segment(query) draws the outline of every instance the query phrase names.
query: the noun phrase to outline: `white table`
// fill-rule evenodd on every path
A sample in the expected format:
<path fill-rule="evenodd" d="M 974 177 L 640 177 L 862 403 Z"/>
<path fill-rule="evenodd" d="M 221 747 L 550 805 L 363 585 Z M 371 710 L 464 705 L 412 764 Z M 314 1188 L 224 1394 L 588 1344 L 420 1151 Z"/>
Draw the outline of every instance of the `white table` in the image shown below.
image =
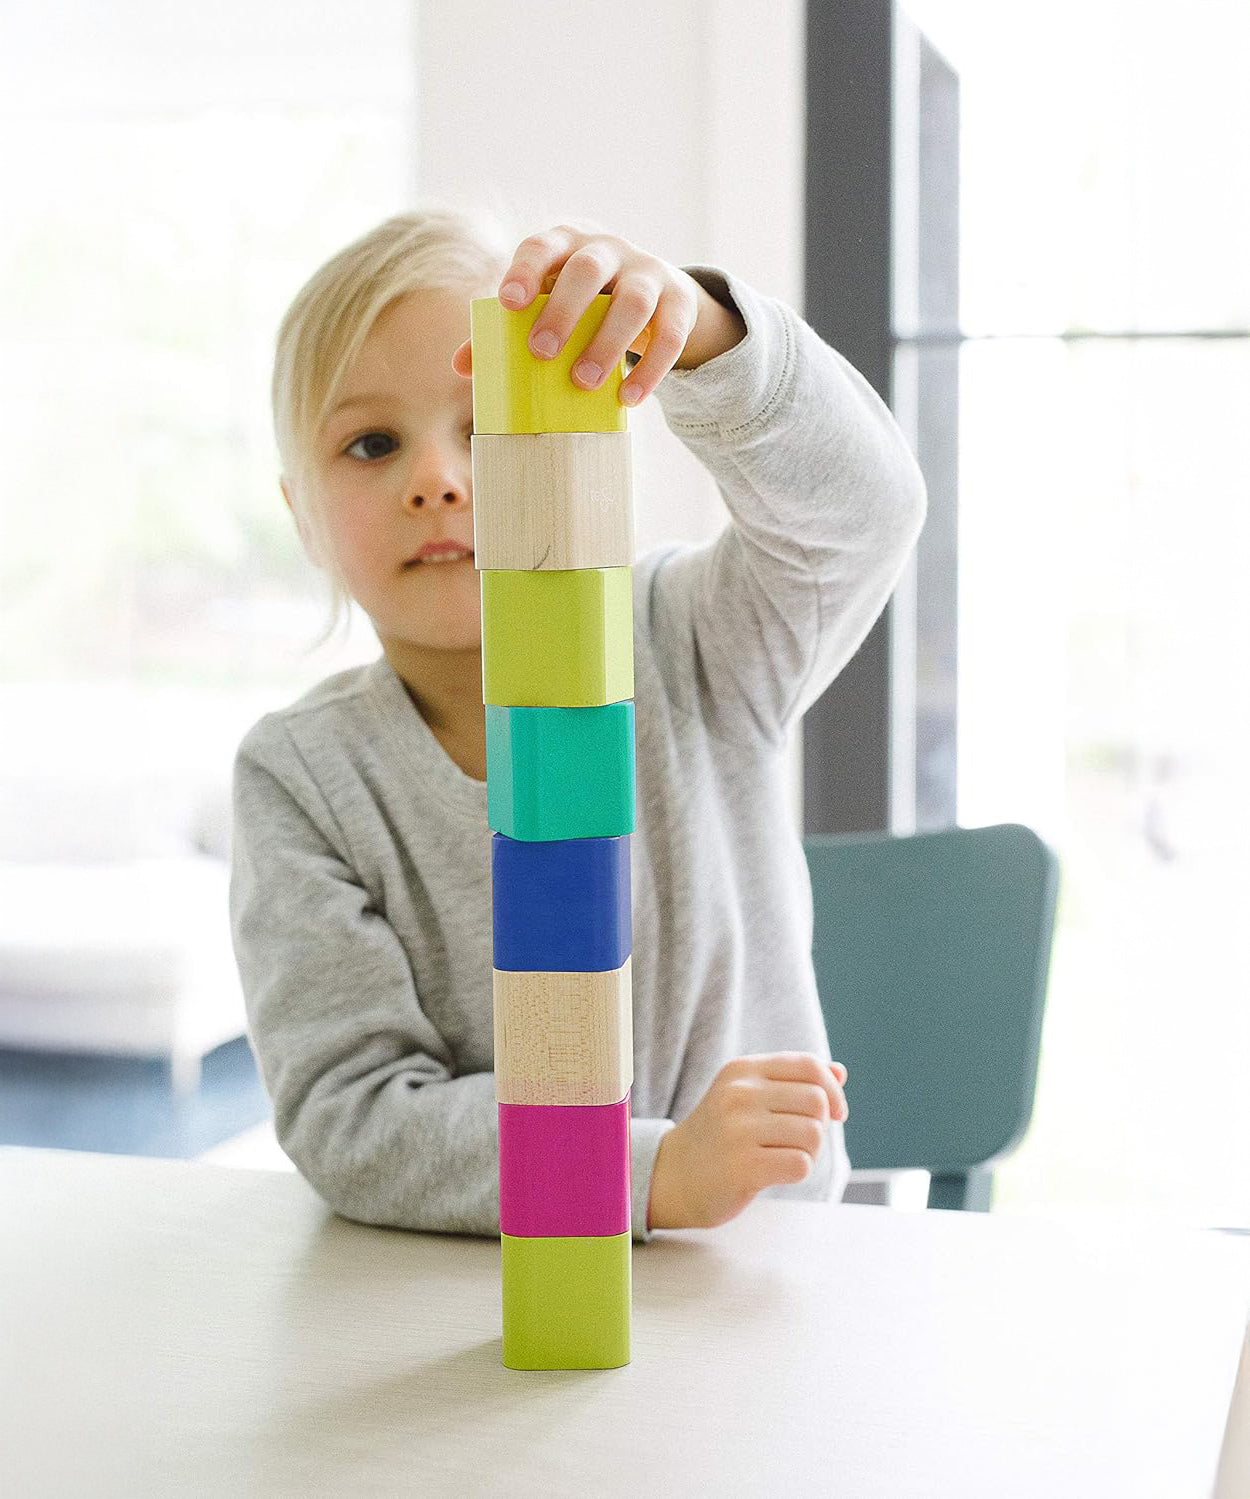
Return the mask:
<path fill-rule="evenodd" d="M 579 1496 L 838 1496 L 842 1499 L 991 1496 L 995 1499 L 1203 1499 L 1210 1494 L 1250 1303 L 1250 1240 L 1213 1233 L 1132 1229 L 985 1215 L 759 1201 L 718 1231 L 666 1233 L 634 1250 L 633 1363 L 619 1371 L 518 1373 L 500 1365 L 499 1241 L 368 1228 L 334 1217 L 299 1176 L 176 1161 L 7 1148 L 0 1152 L 0 1491 L 13 1499 L 423 1495 Z"/>

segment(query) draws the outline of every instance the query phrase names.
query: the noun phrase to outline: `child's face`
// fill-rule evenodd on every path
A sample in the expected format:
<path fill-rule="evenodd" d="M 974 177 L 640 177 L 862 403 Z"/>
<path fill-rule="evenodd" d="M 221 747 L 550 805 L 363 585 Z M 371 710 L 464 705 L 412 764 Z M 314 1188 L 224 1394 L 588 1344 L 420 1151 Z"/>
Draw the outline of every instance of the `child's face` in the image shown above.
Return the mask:
<path fill-rule="evenodd" d="M 313 468 L 328 539 L 350 592 L 372 620 L 382 644 L 442 650 L 481 648 L 480 585 L 473 558 L 472 471 L 471 466 L 472 382 L 452 369 L 452 355 L 469 335 L 469 292 L 422 290 L 406 294 L 383 313 L 367 337 L 319 437 Z M 464 549 L 455 560 L 413 561 L 427 542 L 451 540 Z"/>

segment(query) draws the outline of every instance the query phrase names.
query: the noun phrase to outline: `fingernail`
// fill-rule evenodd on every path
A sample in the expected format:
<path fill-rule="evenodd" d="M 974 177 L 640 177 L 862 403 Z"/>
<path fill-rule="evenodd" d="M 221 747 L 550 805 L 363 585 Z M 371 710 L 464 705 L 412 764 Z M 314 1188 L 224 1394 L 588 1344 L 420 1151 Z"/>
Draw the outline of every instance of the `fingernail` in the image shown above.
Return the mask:
<path fill-rule="evenodd" d="M 512 301 L 523 301 L 526 294 L 525 288 L 522 284 L 515 281 L 510 281 L 503 286 L 499 293 L 501 300 Z"/>
<path fill-rule="evenodd" d="M 588 360 L 582 360 L 575 366 L 574 373 L 581 382 L 588 385 L 594 385 L 599 381 L 602 375 L 602 370 L 597 364 Z"/>
<path fill-rule="evenodd" d="M 625 383 L 620 388 L 620 398 L 623 403 L 629 405 L 635 404 L 641 399 L 642 391 L 637 385 Z"/>
<path fill-rule="evenodd" d="M 558 346 L 558 339 L 552 332 L 545 330 L 532 338 L 530 346 L 533 352 L 542 357 L 550 357 L 556 354 Z"/>

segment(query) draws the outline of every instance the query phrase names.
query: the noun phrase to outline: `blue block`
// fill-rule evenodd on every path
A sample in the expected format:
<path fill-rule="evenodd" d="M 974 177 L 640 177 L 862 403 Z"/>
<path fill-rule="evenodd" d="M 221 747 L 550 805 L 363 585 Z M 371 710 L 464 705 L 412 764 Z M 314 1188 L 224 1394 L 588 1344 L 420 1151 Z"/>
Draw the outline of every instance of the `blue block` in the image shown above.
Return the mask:
<path fill-rule="evenodd" d="M 501 970 L 591 972 L 620 968 L 632 951 L 630 836 L 547 841 L 514 840 L 496 831 L 492 836 L 493 965 Z"/>

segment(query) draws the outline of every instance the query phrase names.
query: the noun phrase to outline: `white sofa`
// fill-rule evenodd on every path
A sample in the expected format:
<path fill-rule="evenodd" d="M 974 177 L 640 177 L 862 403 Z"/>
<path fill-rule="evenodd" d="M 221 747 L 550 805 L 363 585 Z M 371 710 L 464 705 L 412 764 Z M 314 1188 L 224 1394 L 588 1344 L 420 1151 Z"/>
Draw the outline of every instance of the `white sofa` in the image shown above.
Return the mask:
<path fill-rule="evenodd" d="M 179 1091 L 196 1089 L 204 1054 L 246 1031 L 246 1017 L 230 940 L 227 900 L 229 872 L 229 771 L 232 728 L 192 753 L 195 725 L 159 724 L 164 711 L 128 688 L 6 688 L 0 696 L 6 722 L 16 729 L 0 748 L 0 1046 L 165 1057 Z"/>

